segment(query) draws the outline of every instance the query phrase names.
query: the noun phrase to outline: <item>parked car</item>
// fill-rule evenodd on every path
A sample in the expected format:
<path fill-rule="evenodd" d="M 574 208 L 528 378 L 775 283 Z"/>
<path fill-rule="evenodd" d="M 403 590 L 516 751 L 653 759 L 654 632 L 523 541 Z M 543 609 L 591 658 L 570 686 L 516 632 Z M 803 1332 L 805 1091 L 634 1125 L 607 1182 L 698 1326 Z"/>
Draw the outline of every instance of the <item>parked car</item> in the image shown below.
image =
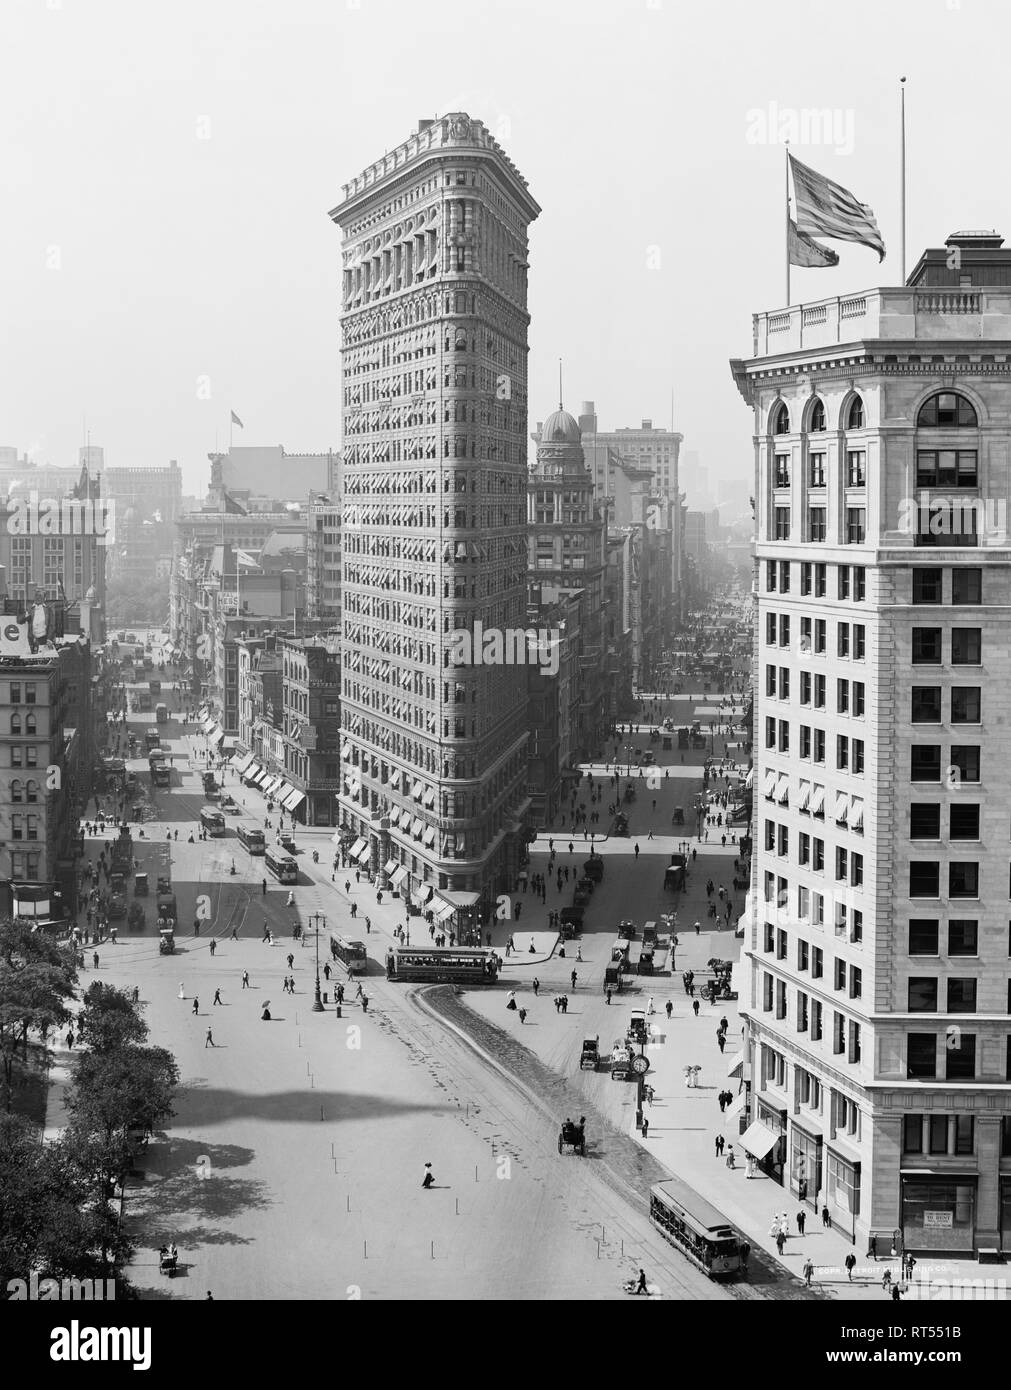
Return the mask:
<path fill-rule="evenodd" d="M 601 856 L 596 855 L 584 862 L 583 871 L 585 877 L 593 880 L 598 883 L 601 882 L 604 876 L 604 861 Z"/>

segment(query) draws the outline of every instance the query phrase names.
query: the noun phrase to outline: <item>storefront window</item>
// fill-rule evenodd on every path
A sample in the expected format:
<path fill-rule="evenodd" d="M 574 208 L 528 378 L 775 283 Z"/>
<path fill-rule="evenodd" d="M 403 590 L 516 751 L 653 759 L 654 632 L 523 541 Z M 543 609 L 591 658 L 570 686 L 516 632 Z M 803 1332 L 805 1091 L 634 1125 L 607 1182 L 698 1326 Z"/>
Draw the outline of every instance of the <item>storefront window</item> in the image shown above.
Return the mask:
<path fill-rule="evenodd" d="M 934 1179 L 902 1179 L 902 1223 L 904 1243 L 907 1249 L 948 1250 L 972 1250 L 974 1246 L 975 1182 L 938 1177 Z"/>
<path fill-rule="evenodd" d="M 822 1139 L 809 1135 L 794 1124 L 791 1128 L 791 1149 L 790 1190 L 802 1201 L 806 1201 L 813 1206 L 822 1185 Z"/>
<path fill-rule="evenodd" d="M 858 1215 L 860 1210 L 860 1165 L 849 1162 L 840 1156 L 829 1151 L 827 1168 L 828 1172 L 828 1193 L 830 1203 L 854 1216 Z"/>

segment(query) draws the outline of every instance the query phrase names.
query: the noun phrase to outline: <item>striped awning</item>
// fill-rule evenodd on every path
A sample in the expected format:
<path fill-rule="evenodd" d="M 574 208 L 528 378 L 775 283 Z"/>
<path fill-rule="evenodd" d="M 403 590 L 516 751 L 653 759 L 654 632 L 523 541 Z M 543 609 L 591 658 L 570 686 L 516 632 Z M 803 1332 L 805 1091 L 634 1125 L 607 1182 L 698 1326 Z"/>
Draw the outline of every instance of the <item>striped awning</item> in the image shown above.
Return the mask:
<path fill-rule="evenodd" d="M 435 911 L 435 920 L 441 923 L 454 914 L 456 910 L 452 903 L 441 902 Z"/>
<path fill-rule="evenodd" d="M 262 769 L 255 759 L 248 764 L 243 776 L 245 781 L 250 784 L 255 784 L 258 778 L 262 776 Z"/>
<path fill-rule="evenodd" d="M 400 866 L 398 860 L 394 859 L 389 859 L 384 866 L 384 872 L 390 875 L 394 874 Z"/>
<path fill-rule="evenodd" d="M 353 853 L 352 857 L 359 863 L 363 863 L 365 859 L 369 857 L 370 851 L 370 847 L 367 842 L 363 842 L 362 848 L 355 854 Z"/>
<path fill-rule="evenodd" d="M 367 842 L 364 838 L 360 837 L 356 839 L 349 852 L 349 857 L 356 859 L 361 850 L 367 846 Z"/>
<path fill-rule="evenodd" d="M 425 827 L 424 822 L 419 818 L 415 818 L 412 824 L 412 835 L 416 838 L 420 837 L 424 831 Z"/>
<path fill-rule="evenodd" d="M 391 886 L 396 889 L 400 888 L 404 881 L 408 876 L 408 869 L 401 865 L 391 874 Z"/>
<path fill-rule="evenodd" d="M 430 826 L 424 831 L 423 842 L 426 846 L 431 846 L 434 844 L 435 836 L 435 828 Z"/>
<path fill-rule="evenodd" d="M 231 761 L 231 765 L 238 775 L 244 775 L 249 767 L 254 761 L 252 754 L 236 754 Z"/>
<path fill-rule="evenodd" d="M 283 804 L 289 811 L 294 812 L 305 798 L 305 793 L 293 787 L 283 799 Z"/>

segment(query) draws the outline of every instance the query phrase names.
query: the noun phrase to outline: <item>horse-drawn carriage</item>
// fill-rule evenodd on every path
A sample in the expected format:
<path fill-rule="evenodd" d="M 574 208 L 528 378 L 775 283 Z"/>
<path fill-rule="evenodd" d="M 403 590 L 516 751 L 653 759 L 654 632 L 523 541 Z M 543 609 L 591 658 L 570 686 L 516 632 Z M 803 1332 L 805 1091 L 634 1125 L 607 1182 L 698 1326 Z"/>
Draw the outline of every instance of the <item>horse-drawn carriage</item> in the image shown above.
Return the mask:
<path fill-rule="evenodd" d="M 564 1146 L 571 1147 L 574 1153 L 584 1156 L 586 1151 L 585 1130 L 585 1117 L 581 1117 L 578 1125 L 567 1118 L 561 1127 L 558 1139 L 558 1153 L 562 1152 Z"/>

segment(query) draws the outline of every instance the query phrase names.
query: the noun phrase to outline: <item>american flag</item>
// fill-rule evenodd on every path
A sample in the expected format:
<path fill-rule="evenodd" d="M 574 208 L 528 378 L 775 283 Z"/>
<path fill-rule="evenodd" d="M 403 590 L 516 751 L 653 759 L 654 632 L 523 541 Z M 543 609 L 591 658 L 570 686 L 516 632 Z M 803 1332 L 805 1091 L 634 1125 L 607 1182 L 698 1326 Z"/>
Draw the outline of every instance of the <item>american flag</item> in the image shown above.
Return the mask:
<path fill-rule="evenodd" d="M 885 245 L 872 210 L 857 200 L 849 191 L 808 167 L 790 154 L 790 165 L 793 174 L 797 230 L 802 233 L 811 233 L 864 244 L 878 251 L 880 261 L 885 257 Z"/>

